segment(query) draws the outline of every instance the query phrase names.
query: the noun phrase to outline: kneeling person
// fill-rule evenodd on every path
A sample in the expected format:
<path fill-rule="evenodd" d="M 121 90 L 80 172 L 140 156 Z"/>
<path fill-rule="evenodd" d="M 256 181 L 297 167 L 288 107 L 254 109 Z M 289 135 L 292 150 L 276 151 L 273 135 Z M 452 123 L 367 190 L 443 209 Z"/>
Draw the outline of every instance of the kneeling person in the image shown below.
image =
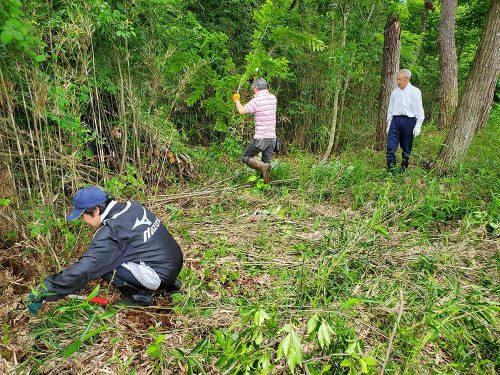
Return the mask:
<path fill-rule="evenodd" d="M 151 306 L 154 302 L 150 292 L 158 290 L 173 291 L 180 289 L 180 282 L 177 277 L 182 267 L 183 257 L 180 247 L 170 234 L 164 224 L 152 213 L 139 203 L 133 202 L 120 203 L 110 198 L 104 191 L 96 187 L 87 187 L 75 193 L 73 211 L 65 218 L 69 221 L 75 221 L 81 216 L 86 223 L 97 230 L 89 247 L 78 261 L 66 269 L 43 280 L 43 286 L 36 295 L 30 293 L 28 300 L 28 307 L 33 313 L 37 313 L 44 300 L 53 301 L 75 292 L 82 288 L 91 280 L 101 277 L 116 287 L 125 296 L 117 303 L 129 306 Z"/>

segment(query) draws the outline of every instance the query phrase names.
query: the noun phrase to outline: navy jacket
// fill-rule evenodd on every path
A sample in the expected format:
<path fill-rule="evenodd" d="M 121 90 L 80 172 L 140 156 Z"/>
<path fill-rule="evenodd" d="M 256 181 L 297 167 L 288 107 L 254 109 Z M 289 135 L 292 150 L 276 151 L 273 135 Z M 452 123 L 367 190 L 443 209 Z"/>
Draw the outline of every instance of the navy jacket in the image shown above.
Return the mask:
<path fill-rule="evenodd" d="M 53 292 L 62 295 L 68 295 L 84 287 L 89 281 L 104 275 L 126 262 L 143 262 L 155 270 L 162 282 L 168 285 L 174 282 L 182 267 L 183 257 L 179 246 L 170 234 L 163 223 L 151 212 L 137 202 L 119 203 L 112 200 L 110 210 L 105 210 L 103 224 L 96 232 L 88 249 L 78 261 L 63 271 L 45 278 L 44 283 L 49 292 Z"/>

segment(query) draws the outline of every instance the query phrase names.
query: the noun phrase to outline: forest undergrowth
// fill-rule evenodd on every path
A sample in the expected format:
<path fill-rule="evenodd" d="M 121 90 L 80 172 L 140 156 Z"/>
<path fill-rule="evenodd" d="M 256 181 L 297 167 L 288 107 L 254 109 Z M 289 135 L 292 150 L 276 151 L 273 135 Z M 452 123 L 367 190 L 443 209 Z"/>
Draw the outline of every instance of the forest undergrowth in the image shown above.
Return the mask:
<path fill-rule="evenodd" d="M 71 263 L 84 251 L 91 234 L 81 223 L 44 222 L 42 213 L 18 212 L 19 221 L 31 222 L 31 234 L 1 253 L 1 314 L 3 326 L 0 373 L 95 374 L 234 374 L 279 373 L 321 374 L 344 373 L 442 373 L 493 374 L 499 372 L 498 266 L 499 202 L 498 155 L 491 146 L 499 134 L 499 125 L 494 123 L 476 137 L 465 164 L 454 173 L 443 177 L 426 168 L 427 155 L 434 155 L 443 135 L 430 129 L 415 147 L 412 167 L 407 173 L 390 175 L 383 170 L 383 155 L 369 150 L 348 151 L 322 165 L 314 155 L 292 148 L 289 154 L 276 157 L 271 185 L 266 185 L 238 162 L 241 143 L 233 140 L 192 151 L 198 174 L 196 180 L 155 192 L 136 181 L 111 186 L 119 199 L 136 198 L 156 212 L 182 246 L 185 258 L 182 293 L 157 297 L 157 307 L 117 310 L 68 299 L 46 304 L 38 316 L 31 316 L 22 304 L 27 293 L 47 273 Z M 82 294 L 118 298 L 114 289 L 104 282 L 91 284 Z M 39 241 L 42 234 L 58 232 L 53 242 Z"/>

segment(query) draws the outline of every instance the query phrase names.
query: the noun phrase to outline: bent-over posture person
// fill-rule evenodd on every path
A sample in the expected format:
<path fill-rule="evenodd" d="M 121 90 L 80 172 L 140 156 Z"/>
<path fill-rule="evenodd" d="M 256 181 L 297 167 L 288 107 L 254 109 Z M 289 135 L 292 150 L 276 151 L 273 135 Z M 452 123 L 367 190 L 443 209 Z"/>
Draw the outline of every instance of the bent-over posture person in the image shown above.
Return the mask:
<path fill-rule="evenodd" d="M 76 221 L 81 215 L 85 223 L 97 229 L 87 250 L 78 261 L 59 273 L 46 277 L 37 293 L 29 293 L 27 305 L 31 312 L 36 314 L 44 301 L 53 301 L 75 292 L 84 287 L 89 281 L 101 277 L 116 287 L 126 297 L 116 303 L 128 306 L 150 306 L 154 303 L 151 292 L 157 290 L 172 292 L 180 289 L 180 282 L 177 277 L 182 268 L 183 256 L 180 247 L 170 234 L 164 224 L 151 212 L 137 202 L 120 203 L 110 198 L 104 191 L 97 187 L 88 187 L 80 190 L 75 194 L 73 202 L 73 211 L 65 218 L 69 221 Z"/>
<path fill-rule="evenodd" d="M 251 168 L 261 172 L 265 183 L 268 183 L 270 178 L 272 154 L 276 144 L 276 115 L 277 101 L 276 97 L 269 92 L 266 80 L 261 77 L 253 81 L 252 86 L 254 94 L 254 98 L 245 105 L 241 105 L 239 93 L 234 94 L 233 99 L 237 109 L 240 114 L 253 113 L 255 117 L 255 134 L 252 143 L 247 146 L 242 157 L 242 162 L 246 164 Z M 262 154 L 261 161 L 254 158 L 260 153 Z"/>
<path fill-rule="evenodd" d="M 408 168 L 410 154 L 411 154 L 414 137 L 418 136 L 421 131 L 421 126 L 424 120 L 424 111 L 422 101 L 421 91 L 410 83 L 411 73 L 409 69 L 402 69 L 397 74 L 397 87 L 391 94 L 387 116 L 387 151 L 386 155 L 387 161 L 387 167 L 389 171 L 393 171 L 396 164 L 396 152 L 398 145 L 401 145 L 402 151 L 402 157 L 401 170 L 404 171 Z"/>

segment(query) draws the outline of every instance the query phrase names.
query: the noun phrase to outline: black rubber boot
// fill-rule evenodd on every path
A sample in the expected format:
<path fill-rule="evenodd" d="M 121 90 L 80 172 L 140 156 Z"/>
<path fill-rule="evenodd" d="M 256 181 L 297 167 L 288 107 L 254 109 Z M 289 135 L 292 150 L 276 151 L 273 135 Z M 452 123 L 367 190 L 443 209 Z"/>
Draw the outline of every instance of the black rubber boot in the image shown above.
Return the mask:
<path fill-rule="evenodd" d="M 182 282 L 178 279 L 176 279 L 173 284 L 170 285 L 163 288 L 162 289 L 165 294 L 171 294 L 179 291 L 180 290 L 182 286 Z"/>
<path fill-rule="evenodd" d="M 154 301 L 153 298 L 147 290 L 139 288 L 133 285 L 126 283 L 116 288 L 126 297 L 119 300 L 114 303 L 115 306 L 124 306 L 135 307 L 140 306 L 145 307 L 154 305 Z"/>
<path fill-rule="evenodd" d="M 394 163 L 387 161 L 387 171 L 391 173 L 391 174 L 395 174 L 396 170 L 396 166 L 395 163 Z"/>
<path fill-rule="evenodd" d="M 407 158 L 403 158 L 401 164 L 400 171 L 405 173 L 408 168 L 409 163 L 409 159 Z"/>

